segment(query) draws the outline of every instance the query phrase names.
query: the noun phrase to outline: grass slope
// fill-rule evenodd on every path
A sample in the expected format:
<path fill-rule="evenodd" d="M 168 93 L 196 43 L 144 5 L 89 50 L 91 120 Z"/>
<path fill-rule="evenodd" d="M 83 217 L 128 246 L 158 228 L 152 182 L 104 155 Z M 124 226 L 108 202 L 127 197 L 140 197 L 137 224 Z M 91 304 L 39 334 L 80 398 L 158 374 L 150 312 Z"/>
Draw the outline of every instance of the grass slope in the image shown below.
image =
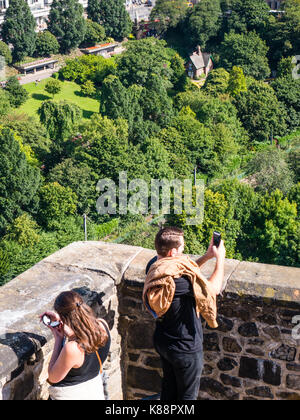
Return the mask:
<path fill-rule="evenodd" d="M 55 95 L 54 100 L 66 100 L 74 103 L 78 105 L 82 110 L 84 119 L 89 119 L 93 114 L 99 112 L 99 101 L 85 96 L 82 96 L 80 92 L 80 86 L 73 82 L 65 81 L 61 82 L 62 86 L 62 90 L 59 94 Z M 31 116 L 37 116 L 37 111 L 44 100 L 52 99 L 52 96 L 47 93 L 44 89 L 46 84 L 49 79 L 43 79 L 36 87 L 35 82 L 24 85 L 24 87 L 30 95 L 29 99 L 16 111 L 19 113 L 25 113 Z"/>

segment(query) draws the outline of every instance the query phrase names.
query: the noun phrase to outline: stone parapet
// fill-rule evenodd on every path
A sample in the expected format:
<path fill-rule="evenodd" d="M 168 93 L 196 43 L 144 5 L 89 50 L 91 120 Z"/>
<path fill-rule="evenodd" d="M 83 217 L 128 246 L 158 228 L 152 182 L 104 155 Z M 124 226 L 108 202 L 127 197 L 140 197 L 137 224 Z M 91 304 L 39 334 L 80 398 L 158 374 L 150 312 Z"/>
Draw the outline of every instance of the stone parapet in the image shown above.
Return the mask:
<path fill-rule="evenodd" d="M 142 292 L 147 262 L 155 255 L 155 251 L 136 247 L 100 242 L 76 242 L 48 257 L 0 289 L 0 400 L 26 400 L 47 399 L 47 369 L 53 346 L 52 333 L 38 320 L 41 313 L 52 308 L 56 295 L 65 290 L 77 290 L 95 311 L 98 316 L 104 318 L 109 324 L 112 336 L 112 347 L 104 368 L 108 375 L 108 388 L 110 399 L 139 399 L 159 392 L 161 376 L 160 360 L 153 347 L 152 336 L 156 323 L 142 305 Z M 219 326 L 217 330 L 204 329 L 205 363 L 199 399 L 300 399 L 300 341 L 292 337 L 296 327 L 292 322 L 294 316 L 300 315 L 300 269 L 226 260 L 226 278 L 228 282 L 223 296 L 219 298 Z M 203 272 L 208 278 L 214 269 L 214 261 L 209 261 L 203 268 Z"/>

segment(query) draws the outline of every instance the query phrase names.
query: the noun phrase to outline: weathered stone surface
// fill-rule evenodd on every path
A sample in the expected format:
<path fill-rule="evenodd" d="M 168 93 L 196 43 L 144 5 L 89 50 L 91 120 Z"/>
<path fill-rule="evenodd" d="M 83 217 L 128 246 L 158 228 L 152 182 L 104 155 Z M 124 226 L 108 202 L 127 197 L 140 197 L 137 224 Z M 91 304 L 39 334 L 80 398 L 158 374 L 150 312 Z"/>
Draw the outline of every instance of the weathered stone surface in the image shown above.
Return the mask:
<path fill-rule="evenodd" d="M 300 391 L 300 375 L 296 375 L 291 374 L 287 375 L 286 384 L 287 387 L 294 390 Z"/>
<path fill-rule="evenodd" d="M 241 325 L 238 330 L 239 334 L 244 337 L 258 337 L 259 335 L 257 327 L 255 323 L 251 322 L 252 323 L 246 323 Z"/>
<path fill-rule="evenodd" d="M 281 360 L 291 362 L 295 360 L 296 352 L 296 348 L 288 346 L 289 345 L 282 344 L 281 346 L 271 352 L 270 354 L 272 358 Z"/>
<path fill-rule="evenodd" d="M 219 338 L 217 334 L 218 333 L 212 333 L 210 334 L 204 334 L 204 350 L 207 351 L 220 351 L 219 344 Z"/>
<path fill-rule="evenodd" d="M 264 360 L 264 366 L 263 381 L 268 384 L 276 386 L 279 386 L 281 383 L 281 367 L 275 363 L 271 361 L 266 360 L 265 362 Z"/>
<path fill-rule="evenodd" d="M 249 395 L 254 396 L 261 397 L 269 399 L 274 399 L 274 396 L 270 388 L 265 386 L 263 387 L 256 387 L 252 389 L 246 390 L 246 394 Z"/>
<path fill-rule="evenodd" d="M 234 369 L 238 364 L 234 359 L 228 358 L 224 358 L 220 360 L 219 361 L 217 364 L 219 370 L 222 371 L 229 371 Z"/>
<path fill-rule="evenodd" d="M 129 365 L 128 369 L 127 378 L 128 385 L 134 387 L 132 388 L 144 389 L 148 391 L 152 391 L 154 393 L 158 393 L 161 388 L 161 378 L 157 370 L 147 369 L 130 365 Z"/>
<path fill-rule="evenodd" d="M 224 351 L 231 353 L 239 353 L 242 351 L 242 347 L 241 346 L 236 339 L 229 337 L 224 337 L 223 340 L 223 347 Z"/>
<path fill-rule="evenodd" d="M 206 392 L 216 398 L 219 399 L 235 400 L 239 398 L 239 394 L 234 391 L 230 388 L 225 386 L 219 382 L 211 378 L 203 377 L 201 380 L 201 384 L 200 389 L 201 391 Z"/>
<path fill-rule="evenodd" d="M 257 359 L 245 357 L 241 357 L 240 362 L 239 376 L 243 378 L 247 378 L 256 380 L 260 380 L 260 379 L 262 375 L 263 365 L 263 361 Z"/>
<path fill-rule="evenodd" d="M 239 378 L 235 377 L 222 373 L 220 376 L 220 378 L 225 385 L 227 385 L 232 386 L 236 388 L 240 388 L 242 386 L 242 382 Z"/>

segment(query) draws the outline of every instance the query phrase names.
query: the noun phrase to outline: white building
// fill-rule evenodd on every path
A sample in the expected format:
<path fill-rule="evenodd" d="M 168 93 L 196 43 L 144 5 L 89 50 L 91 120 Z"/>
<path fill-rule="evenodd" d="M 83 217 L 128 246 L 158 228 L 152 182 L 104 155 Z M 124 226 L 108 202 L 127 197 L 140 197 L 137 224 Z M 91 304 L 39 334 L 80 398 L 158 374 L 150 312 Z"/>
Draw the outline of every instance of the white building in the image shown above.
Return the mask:
<path fill-rule="evenodd" d="M 30 7 L 32 13 L 36 20 L 37 26 L 37 31 L 43 30 L 47 28 L 46 20 L 49 14 L 52 0 L 26 0 Z M 0 26 L 3 23 L 6 10 L 9 5 L 9 0 L 0 0 Z M 78 0 L 83 6 L 85 10 L 87 8 L 88 0 Z"/>

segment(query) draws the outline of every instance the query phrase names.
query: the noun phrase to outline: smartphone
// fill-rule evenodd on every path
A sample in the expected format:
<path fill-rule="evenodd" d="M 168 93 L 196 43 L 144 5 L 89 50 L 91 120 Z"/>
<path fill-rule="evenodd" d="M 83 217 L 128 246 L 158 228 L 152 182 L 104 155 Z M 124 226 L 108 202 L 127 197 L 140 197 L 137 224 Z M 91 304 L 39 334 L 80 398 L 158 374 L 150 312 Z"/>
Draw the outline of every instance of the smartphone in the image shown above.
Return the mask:
<path fill-rule="evenodd" d="M 60 323 L 59 321 L 51 321 L 51 319 L 46 315 L 45 314 L 42 318 L 42 322 L 47 326 L 49 326 L 53 328 L 57 327 L 61 324 Z"/>
<path fill-rule="evenodd" d="M 220 233 L 215 231 L 213 234 L 213 245 L 217 247 L 218 248 L 220 244 L 221 240 L 221 235 Z"/>

